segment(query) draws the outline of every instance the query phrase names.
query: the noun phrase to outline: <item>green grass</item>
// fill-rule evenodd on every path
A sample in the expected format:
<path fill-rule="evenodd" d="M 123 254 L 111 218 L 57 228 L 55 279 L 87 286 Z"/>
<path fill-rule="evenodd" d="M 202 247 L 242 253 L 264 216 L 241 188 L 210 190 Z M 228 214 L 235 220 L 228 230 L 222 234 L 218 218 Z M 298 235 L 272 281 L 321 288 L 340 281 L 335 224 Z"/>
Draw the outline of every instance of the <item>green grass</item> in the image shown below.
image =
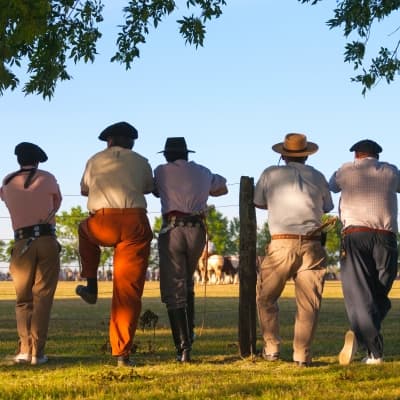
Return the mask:
<path fill-rule="evenodd" d="M 142 311 L 149 309 L 160 317 L 154 335 L 152 329 L 138 330 L 135 341 L 137 348 L 135 356 L 137 368 L 115 368 L 115 361 L 110 355 L 108 341 L 108 324 L 111 290 L 111 283 L 100 283 L 100 299 L 94 307 L 87 305 L 74 295 L 75 282 L 60 282 L 52 314 L 47 350 L 50 360 L 48 364 L 37 367 L 13 365 L 11 360 L 16 348 L 17 339 L 14 314 L 14 290 L 11 282 L 0 282 L 0 399 L 172 399 L 386 399 L 400 399 L 400 346 L 399 342 L 400 282 L 396 282 L 391 294 L 393 307 L 385 322 L 383 332 L 385 340 L 385 364 L 378 366 L 361 365 L 361 353 L 349 367 L 339 367 L 337 359 L 347 327 L 340 282 L 327 282 L 325 290 L 319 325 L 313 348 L 315 365 L 310 368 L 297 368 L 291 361 L 294 312 L 293 285 L 289 282 L 280 303 L 281 313 L 281 335 L 284 339 L 282 351 L 283 361 L 268 363 L 259 358 L 241 359 L 238 353 L 238 285 L 207 286 L 205 301 L 203 285 L 196 288 L 197 336 L 193 350 L 193 364 L 181 365 L 173 361 L 174 352 L 164 305 L 160 303 L 158 283 L 146 282 Z M 256 346 L 261 349 L 260 337 Z"/>

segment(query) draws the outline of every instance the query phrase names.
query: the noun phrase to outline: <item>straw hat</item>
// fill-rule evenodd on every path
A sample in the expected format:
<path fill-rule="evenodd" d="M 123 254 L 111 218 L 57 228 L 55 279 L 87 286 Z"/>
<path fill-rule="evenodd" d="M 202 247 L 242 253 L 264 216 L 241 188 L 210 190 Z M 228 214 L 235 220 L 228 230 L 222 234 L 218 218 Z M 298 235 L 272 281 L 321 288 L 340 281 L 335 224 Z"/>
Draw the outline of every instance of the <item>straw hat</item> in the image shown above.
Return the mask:
<path fill-rule="evenodd" d="M 284 142 L 278 143 L 272 146 L 272 148 L 275 152 L 279 153 L 284 156 L 298 157 L 302 157 L 307 156 L 314 153 L 318 150 L 318 145 L 312 142 L 307 141 L 306 135 L 298 133 L 290 133 L 285 136 Z"/>

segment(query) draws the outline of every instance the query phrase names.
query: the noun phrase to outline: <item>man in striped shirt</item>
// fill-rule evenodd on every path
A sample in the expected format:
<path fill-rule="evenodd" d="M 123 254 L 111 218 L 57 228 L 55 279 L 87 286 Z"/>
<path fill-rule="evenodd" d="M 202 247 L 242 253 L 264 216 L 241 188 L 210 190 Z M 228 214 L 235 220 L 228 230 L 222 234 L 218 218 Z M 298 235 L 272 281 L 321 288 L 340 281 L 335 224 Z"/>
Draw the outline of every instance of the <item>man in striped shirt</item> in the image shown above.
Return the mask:
<path fill-rule="evenodd" d="M 339 364 L 346 365 L 351 362 L 359 345 L 366 349 L 368 355 L 361 361 L 367 364 L 380 364 L 383 360 L 383 338 L 381 332 L 381 325 L 391 306 L 388 295 L 397 273 L 397 261 L 398 255 L 396 235 L 398 231 L 397 216 L 397 194 L 400 190 L 400 173 L 396 166 L 378 160 L 382 150 L 381 146 L 372 140 L 360 140 L 349 149 L 356 154 L 354 161 L 345 163 L 334 173 L 329 182 L 330 190 L 335 193 L 341 192 L 339 212 L 342 224 L 341 277 L 346 310 L 351 329 L 346 333 L 344 346 L 339 355 Z"/>

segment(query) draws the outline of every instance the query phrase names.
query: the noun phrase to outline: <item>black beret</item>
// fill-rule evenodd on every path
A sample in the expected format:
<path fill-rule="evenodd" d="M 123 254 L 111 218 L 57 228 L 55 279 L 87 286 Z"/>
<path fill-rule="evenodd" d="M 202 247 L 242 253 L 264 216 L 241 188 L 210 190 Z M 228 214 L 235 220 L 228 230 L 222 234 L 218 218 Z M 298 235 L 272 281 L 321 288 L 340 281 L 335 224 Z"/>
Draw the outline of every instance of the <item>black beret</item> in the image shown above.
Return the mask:
<path fill-rule="evenodd" d="M 99 139 L 103 141 L 107 141 L 109 137 L 116 136 L 121 136 L 136 139 L 138 138 L 138 134 L 137 130 L 133 126 L 126 122 L 119 122 L 109 126 L 103 130 L 99 136 Z"/>
<path fill-rule="evenodd" d="M 350 149 L 351 152 L 355 151 L 358 152 L 362 152 L 372 154 L 378 154 L 382 152 L 382 148 L 379 144 L 374 141 L 367 139 L 358 142 L 353 145 Z"/>
<path fill-rule="evenodd" d="M 46 154 L 40 147 L 35 144 L 27 142 L 20 142 L 15 148 L 14 154 L 18 157 L 17 158 L 23 162 L 33 163 L 38 162 L 45 162 L 48 158 Z"/>

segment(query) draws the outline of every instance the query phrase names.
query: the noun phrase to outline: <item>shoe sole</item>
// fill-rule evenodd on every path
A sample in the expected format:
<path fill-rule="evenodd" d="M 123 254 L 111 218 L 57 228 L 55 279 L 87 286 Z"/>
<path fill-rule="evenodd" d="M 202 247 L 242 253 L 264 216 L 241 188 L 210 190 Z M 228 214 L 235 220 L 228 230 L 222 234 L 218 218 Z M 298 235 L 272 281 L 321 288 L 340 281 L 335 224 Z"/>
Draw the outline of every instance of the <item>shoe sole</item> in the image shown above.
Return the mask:
<path fill-rule="evenodd" d="M 85 289 L 85 287 L 81 285 L 78 285 L 75 290 L 76 294 L 81 297 L 81 299 L 85 301 L 87 303 L 92 305 L 97 303 L 97 296 L 94 295 L 86 292 Z"/>
<path fill-rule="evenodd" d="M 340 353 L 339 354 L 339 364 L 342 365 L 349 365 L 353 359 L 357 351 L 357 341 L 355 335 L 353 331 L 348 331 L 345 336 L 344 345 Z"/>
<path fill-rule="evenodd" d="M 31 360 L 19 359 L 18 360 L 14 359 L 13 362 L 15 364 L 30 364 L 31 362 Z"/>
<path fill-rule="evenodd" d="M 42 365 L 48 363 L 48 358 L 49 357 L 45 356 L 41 358 L 37 358 L 35 359 L 32 357 L 31 365 L 35 366 Z"/>

